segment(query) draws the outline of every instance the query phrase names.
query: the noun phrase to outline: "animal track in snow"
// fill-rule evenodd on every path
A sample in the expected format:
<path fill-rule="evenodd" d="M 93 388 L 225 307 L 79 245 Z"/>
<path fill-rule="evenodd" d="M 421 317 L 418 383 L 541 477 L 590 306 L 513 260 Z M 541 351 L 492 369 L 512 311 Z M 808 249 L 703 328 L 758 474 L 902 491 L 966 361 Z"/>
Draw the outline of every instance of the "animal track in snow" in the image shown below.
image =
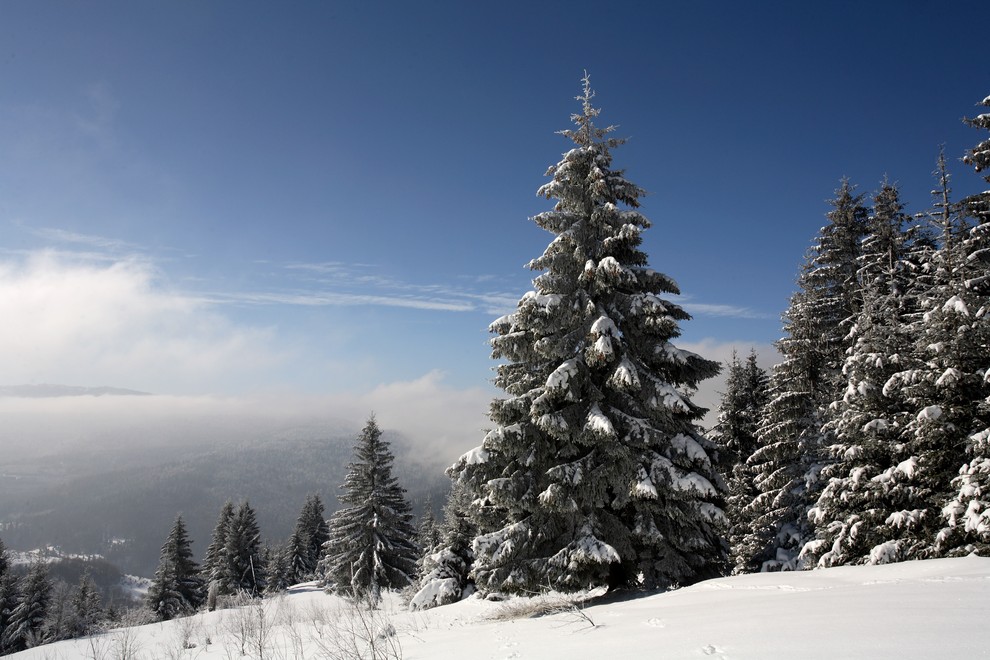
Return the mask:
<path fill-rule="evenodd" d="M 646 625 L 657 628 L 665 628 L 665 623 L 661 618 L 653 617 L 646 621 Z"/>
<path fill-rule="evenodd" d="M 728 660 L 728 656 L 724 655 L 724 651 L 718 647 L 712 644 L 709 644 L 701 649 L 704 655 L 717 658 L 721 660 Z"/>

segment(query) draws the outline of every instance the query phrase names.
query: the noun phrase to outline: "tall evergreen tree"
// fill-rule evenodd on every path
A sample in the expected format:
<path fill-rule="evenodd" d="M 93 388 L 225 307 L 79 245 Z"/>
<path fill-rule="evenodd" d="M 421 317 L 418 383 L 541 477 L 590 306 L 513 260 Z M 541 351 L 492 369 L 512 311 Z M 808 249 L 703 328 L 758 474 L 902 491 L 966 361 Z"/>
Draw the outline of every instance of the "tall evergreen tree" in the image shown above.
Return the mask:
<path fill-rule="evenodd" d="M 911 351 L 912 338 L 907 331 L 909 319 L 916 310 L 908 293 L 912 287 L 909 240 L 913 233 L 906 231 L 907 220 L 896 187 L 885 182 L 876 196 L 860 260 L 859 280 L 863 304 L 849 335 L 852 340 L 843 369 L 847 384 L 829 408 L 829 421 L 824 425 L 832 441 L 827 451 L 832 461 L 821 472 L 827 483 L 809 515 L 816 528 L 816 538 L 804 547 L 805 560 L 823 566 L 869 562 L 874 550 L 890 540 L 885 520 L 904 505 L 903 499 L 883 475 L 905 459 L 896 440 L 907 421 L 903 401 L 883 387 L 892 375 L 903 369 Z"/>
<path fill-rule="evenodd" d="M 329 588 L 377 603 L 382 589 L 402 588 L 412 583 L 415 573 L 418 550 L 413 541 L 415 534 L 409 505 L 401 488 L 392 473 L 393 455 L 372 415 L 361 433 L 354 448 L 355 459 L 349 466 L 339 499 L 347 506 L 338 510 L 330 520 L 330 537 L 324 546 L 324 578 Z"/>
<path fill-rule="evenodd" d="M 16 577 L 11 570 L 11 563 L 9 553 L 0 538 L 0 655 L 15 652 L 13 646 L 7 647 L 5 632 L 11 620 L 11 616 L 19 601 L 20 594 Z"/>
<path fill-rule="evenodd" d="M 11 563 L 9 553 L 2 539 L 0 539 L 0 579 L 10 571 Z"/>
<path fill-rule="evenodd" d="M 267 568 L 261 554 L 262 547 L 260 530 L 256 520 L 256 513 L 246 500 L 240 506 L 231 518 L 227 531 L 223 563 L 220 573 L 219 580 L 222 593 L 244 593 L 254 597 L 260 597 L 266 589 Z"/>
<path fill-rule="evenodd" d="M 235 511 L 233 503 L 229 499 L 223 505 L 214 528 L 210 544 L 206 550 L 201 572 L 204 582 L 208 584 L 220 581 L 225 559 L 225 551 L 230 524 L 234 517 Z"/>
<path fill-rule="evenodd" d="M 731 564 L 735 566 L 744 562 L 740 547 L 746 535 L 751 529 L 751 521 L 745 513 L 746 507 L 758 493 L 753 482 L 753 474 L 747 461 L 757 448 L 757 432 L 763 409 L 769 399 L 769 380 L 766 372 L 757 363 L 757 354 L 753 350 L 744 363 L 734 354 L 729 364 L 725 391 L 720 402 L 720 412 L 714 440 L 718 448 L 718 466 L 719 472 L 728 485 L 726 512 L 729 522 L 728 536 Z"/>
<path fill-rule="evenodd" d="M 948 503 L 942 508 L 943 528 L 937 537 L 937 548 L 941 553 L 958 554 L 976 551 L 982 555 L 990 555 L 990 395 L 990 311 L 990 189 L 962 200 L 962 206 L 974 223 L 961 246 L 964 257 L 958 268 L 967 298 L 962 300 L 971 317 L 958 328 L 959 336 L 978 352 L 982 348 L 982 367 L 974 354 L 970 374 L 961 370 L 958 378 L 954 378 L 953 388 L 967 388 L 972 399 L 969 419 L 962 418 L 965 425 L 959 429 L 966 437 L 964 448 L 964 462 L 950 485 Z M 990 183 L 990 139 L 984 139 L 962 159 L 978 173 L 987 172 L 983 178 Z M 990 112 L 965 121 L 973 127 L 990 131 Z M 990 107 L 990 96 L 981 101 L 983 106 Z"/>
<path fill-rule="evenodd" d="M 306 537 L 302 536 L 298 527 L 290 536 L 285 545 L 284 550 L 285 578 L 292 585 L 312 579 L 316 567 L 310 563 L 308 542 Z"/>
<path fill-rule="evenodd" d="M 80 578 L 79 582 L 71 595 L 71 615 L 70 632 L 73 637 L 87 636 L 96 632 L 104 615 L 100 597 L 96 585 L 87 569 Z"/>
<path fill-rule="evenodd" d="M 286 543 L 275 546 L 266 544 L 263 549 L 262 555 L 267 571 L 266 593 L 277 593 L 285 591 L 291 586 L 301 581 L 297 579 L 292 569 L 292 561 L 293 557 L 292 546 L 295 532 Z"/>
<path fill-rule="evenodd" d="M 759 426 L 759 447 L 748 460 L 758 494 L 742 511 L 752 523 L 752 529 L 739 541 L 736 571 L 793 569 L 801 566 L 800 551 L 814 533 L 806 515 L 818 496 L 820 470 L 827 457 L 824 452 L 830 441 L 822 428 L 827 419 L 826 408 L 841 387 L 843 357 L 852 340 L 849 331 L 863 305 L 857 279 L 861 241 L 866 233 L 867 212 L 851 184 L 844 179 L 832 202 L 827 225 L 821 229 L 798 279 L 799 290 L 792 296 L 784 325 L 785 335 L 776 345 L 784 360 L 773 368 L 770 383 L 771 394 Z"/>
<path fill-rule="evenodd" d="M 293 554 L 290 561 L 291 567 L 292 579 L 298 582 L 314 579 L 324 545 L 329 539 L 329 529 L 324 514 L 324 505 L 317 494 L 308 495 L 298 518 L 293 535 L 289 542 L 289 546 Z"/>
<path fill-rule="evenodd" d="M 165 621 L 194 612 L 205 601 L 204 584 L 198 567 L 193 558 L 190 542 L 182 517 L 178 515 L 161 550 L 160 563 L 147 596 L 149 607 L 161 621 Z"/>
<path fill-rule="evenodd" d="M 418 546 L 422 549 L 424 556 L 437 548 L 441 541 L 442 530 L 440 524 L 434 515 L 432 496 L 427 496 L 423 509 L 423 513 L 418 524 L 416 539 Z"/>
<path fill-rule="evenodd" d="M 508 396 L 494 400 L 489 414 L 495 425 L 481 446 L 465 454 L 448 472 L 471 488 L 494 526 L 474 539 L 474 579 L 483 591 L 519 592 L 549 587 L 569 591 L 600 584 L 684 585 L 723 572 L 726 554 L 721 532 L 725 520 L 721 505 L 723 487 L 710 461 L 711 443 L 700 436 L 697 422 L 705 411 L 691 401 L 688 392 L 719 371 L 719 365 L 671 345 L 688 314 L 666 296 L 679 293 L 673 280 L 650 268 L 639 246 L 649 222 L 637 209 L 643 191 L 612 166 L 612 151 L 624 141 L 610 136 L 614 127 L 598 128 L 590 82 L 585 76 L 580 111 L 571 117 L 577 127 L 561 132 L 576 145 L 546 172 L 552 178 L 537 194 L 557 201 L 553 210 L 536 215 L 535 223 L 555 236 L 543 254 L 528 265 L 540 274 L 515 311 L 491 324 L 493 358 L 501 360 L 495 382 Z"/>
<path fill-rule="evenodd" d="M 728 367 L 726 390 L 721 396 L 718 420 L 714 435 L 714 441 L 718 448 L 717 466 L 727 483 L 732 476 L 733 468 L 747 459 L 757 447 L 757 432 L 761 411 L 768 398 L 768 377 L 765 370 L 758 366 L 756 353 L 754 349 L 743 363 L 734 352 Z"/>
<path fill-rule="evenodd" d="M 4 629 L 0 644 L 7 652 L 15 652 L 45 643 L 44 629 L 47 613 L 51 600 L 53 585 L 50 579 L 47 565 L 41 562 L 35 562 L 31 566 L 27 575 L 21 582 L 20 596 L 16 605 L 10 613 L 7 625 Z"/>

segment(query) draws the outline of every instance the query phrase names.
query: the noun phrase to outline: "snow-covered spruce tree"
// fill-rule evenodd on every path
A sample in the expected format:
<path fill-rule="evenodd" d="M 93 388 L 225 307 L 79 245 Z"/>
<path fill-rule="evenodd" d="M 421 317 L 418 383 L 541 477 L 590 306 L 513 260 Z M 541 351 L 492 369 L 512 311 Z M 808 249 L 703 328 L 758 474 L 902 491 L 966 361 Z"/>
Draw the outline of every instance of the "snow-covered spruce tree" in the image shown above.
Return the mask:
<path fill-rule="evenodd" d="M 312 580 L 316 575 L 316 567 L 323 555 L 323 546 L 330 538 L 330 530 L 323 507 L 323 502 L 318 495 L 314 493 L 307 498 L 296 524 L 296 530 L 306 542 L 306 572 L 305 579 Z"/>
<path fill-rule="evenodd" d="M 208 588 L 216 591 L 221 576 L 228 531 L 235 512 L 233 503 L 229 500 L 223 504 L 212 534 L 211 541 L 206 550 L 201 570 L 201 575 Z"/>
<path fill-rule="evenodd" d="M 464 485 L 455 482 L 448 496 L 441 524 L 437 526 L 438 537 L 432 548 L 424 552 L 417 592 L 410 602 L 411 609 L 426 609 L 455 602 L 470 592 L 469 572 L 473 558 L 472 543 L 477 533 L 477 527 L 471 515 L 471 494 Z"/>
<path fill-rule="evenodd" d="M 830 444 L 823 430 L 827 407 L 842 388 L 841 362 L 851 341 L 848 331 L 863 305 L 857 279 L 861 242 L 866 232 L 867 211 L 849 181 L 843 180 L 827 216 L 829 223 L 821 229 L 798 278 L 798 291 L 793 295 L 784 318 L 785 335 L 776 345 L 784 360 L 773 368 L 770 380 L 771 393 L 759 425 L 759 446 L 748 461 L 758 493 L 741 514 L 752 524 L 737 546 L 735 572 L 801 568 L 800 550 L 814 535 L 806 514 L 818 497 L 819 471 L 825 458 L 823 448 Z"/>
<path fill-rule="evenodd" d="M 437 548 L 441 541 L 441 526 L 434 515 L 432 496 L 428 495 L 423 506 L 423 513 L 418 524 L 417 529 L 416 542 L 426 556 Z"/>
<path fill-rule="evenodd" d="M 671 345 L 688 314 L 663 295 L 679 293 L 674 281 L 649 267 L 641 246 L 641 232 L 651 224 L 637 209 L 643 191 L 612 166 L 612 150 L 624 142 L 594 123 L 600 111 L 592 106 L 593 92 L 586 76 L 574 128 L 561 133 L 576 144 L 546 173 L 553 179 L 538 190 L 540 196 L 557 200 L 553 210 L 536 215 L 534 221 L 555 236 L 543 254 L 528 265 L 541 273 L 513 312 L 491 324 L 493 358 L 501 360 L 495 382 L 509 396 L 494 400 L 489 414 L 495 425 L 479 447 L 465 454 L 448 472 L 475 492 L 480 514 L 498 522 L 475 539 L 473 577 L 484 592 L 522 592 L 549 588 L 572 591 L 600 584 L 662 586 L 689 583 L 724 572 L 726 551 L 722 535 L 725 520 L 721 507 L 723 487 L 708 456 L 714 445 L 701 437 L 696 423 L 705 411 L 690 401 L 688 392 L 719 371 L 719 365 Z"/>
<path fill-rule="evenodd" d="M 4 640 L 4 634 L 10 620 L 11 614 L 16 607 L 20 596 L 17 579 L 11 570 L 11 563 L 9 554 L 1 539 L 0 541 L 0 655 L 14 652 L 13 648 L 6 648 Z"/>
<path fill-rule="evenodd" d="M 31 565 L 28 573 L 21 582 L 20 595 L 17 604 L 10 613 L 7 624 L 0 639 L 0 646 L 8 653 L 21 651 L 45 643 L 44 628 L 47 612 L 50 604 L 53 585 L 50 579 L 47 565 L 41 562 L 36 562 Z"/>
<path fill-rule="evenodd" d="M 246 500 L 239 507 L 230 520 L 227 530 L 222 563 L 219 575 L 220 592 L 226 594 L 244 593 L 253 597 L 260 597 L 264 592 L 267 582 L 267 568 L 261 554 L 261 533 L 256 521 L 256 513 Z"/>
<path fill-rule="evenodd" d="M 911 239 L 917 228 L 906 229 L 908 223 L 896 187 L 885 182 L 874 199 L 873 213 L 869 217 L 869 232 L 863 243 L 859 273 L 863 304 L 849 335 L 853 342 L 847 352 L 843 370 L 847 384 L 830 406 L 825 428 L 831 440 L 825 452 L 831 460 L 821 472 L 825 485 L 809 515 L 817 534 L 804 548 L 803 557 L 809 565 L 829 566 L 869 562 L 873 549 L 891 540 L 884 522 L 906 502 L 880 475 L 905 459 L 897 438 L 907 422 L 904 403 L 892 392 L 884 392 L 884 384 L 910 360 L 912 338 L 908 331 L 909 320 L 916 310 L 912 295 Z"/>
<path fill-rule="evenodd" d="M 402 588 L 411 584 L 415 574 L 418 550 L 413 540 L 415 536 L 410 506 L 405 498 L 405 493 L 392 474 L 393 455 L 372 415 L 361 433 L 354 448 L 355 460 L 349 466 L 339 499 L 346 505 L 333 515 L 329 524 L 330 536 L 324 547 L 323 575 L 328 589 L 374 603 L 379 602 L 381 590 Z"/>
<path fill-rule="evenodd" d="M 720 402 L 720 413 L 713 440 L 718 448 L 718 471 L 728 486 L 726 513 L 729 523 L 728 537 L 732 566 L 740 563 L 738 548 L 751 528 L 751 522 L 744 512 L 747 506 L 758 494 L 753 481 L 753 474 L 747 461 L 756 449 L 758 425 L 769 396 L 769 380 L 766 372 L 757 363 L 757 355 L 753 350 L 744 363 L 734 354 L 729 364 L 725 391 Z"/>
<path fill-rule="evenodd" d="M 279 562 L 285 565 L 280 567 L 284 572 L 283 576 L 290 586 L 311 579 L 315 573 L 315 566 L 310 563 L 309 556 L 309 549 L 307 540 L 297 528 L 290 536 L 283 549 L 283 557 Z"/>
<path fill-rule="evenodd" d="M 295 579 L 292 569 L 293 552 L 292 550 L 293 540 L 296 536 L 294 532 L 286 542 L 278 545 L 265 544 L 262 550 L 262 559 L 266 568 L 267 577 L 266 581 L 265 592 L 269 594 L 273 594 L 285 591 L 289 587 L 301 581 Z"/>
<path fill-rule="evenodd" d="M 986 322 L 987 296 L 976 283 L 985 279 L 987 271 L 972 240 L 982 234 L 967 214 L 971 206 L 949 202 L 948 177 L 942 170 L 940 190 L 936 190 L 937 213 L 933 213 L 939 233 L 937 247 L 925 265 L 925 288 L 921 296 L 922 313 L 910 329 L 915 338 L 911 363 L 888 380 L 883 392 L 902 398 L 909 418 L 898 439 L 905 459 L 875 478 L 900 495 L 904 504 L 884 522 L 890 541 L 874 549 L 873 561 L 896 561 L 951 554 L 963 538 L 951 530 L 960 519 L 952 515 L 959 512 L 950 504 L 955 494 L 952 480 L 967 463 L 967 448 L 980 446 L 972 441 L 990 422 L 986 399 L 990 392 L 986 376 L 990 330 Z M 940 533 L 946 521 L 950 526 Z"/>
<path fill-rule="evenodd" d="M 178 515 L 161 549 L 160 563 L 147 596 L 148 606 L 160 621 L 164 621 L 195 612 L 205 600 L 205 587 L 198 567 L 193 559 L 191 544 L 182 517 Z"/>
<path fill-rule="evenodd" d="M 104 612 L 97 587 L 91 576 L 90 571 L 87 569 L 80 578 L 79 583 L 73 591 L 70 602 L 71 610 L 71 620 L 69 626 L 71 636 L 77 638 L 95 633 L 104 617 Z"/>
<path fill-rule="evenodd" d="M 748 458 L 757 446 L 757 429 L 762 408 L 768 397 L 768 378 L 766 372 L 758 366 L 756 354 L 754 350 L 743 363 L 734 352 L 729 364 L 725 390 L 720 400 L 718 421 L 712 437 L 718 449 L 716 466 L 727 483 L 732 476 L 733 468 Z"/>
<path fill-rule="evenodd" d="M 976 378 L 982 370 L 982 387 L 977 390 L 973 407 L 971 424 L 959 430 L 967 434 L 965 462 L 952 482 L 950 490 L 951 498 L 942 511 L 944 526 L 936 539 L 939 553 L 961 554 L 975 551 L 983 556 L 990 555 L 990 395 L 990 351 L 990 234 L 990 189 L 963 200 L 962 206 L 975 223 L 961 246 L 966 259 L 958 266 L 970 306 L 981 305 L 972 314 L 972 319 L 965 331 L 968 341 L 983 348 L 983 367 L 977 364 L 975 373 L 966 376 L 972 386 L 980 385 Z M 990 171 L 990 139 L 985 139 L 967 153 L 963 160 L 979 173 Z M 965 121 L 973 127 L 990 130 L 990 112 Z M 990 107 L 990 96 L 982 101 L 983 106 Z M 990 173 L 983 177 L 990 184 Z"/>

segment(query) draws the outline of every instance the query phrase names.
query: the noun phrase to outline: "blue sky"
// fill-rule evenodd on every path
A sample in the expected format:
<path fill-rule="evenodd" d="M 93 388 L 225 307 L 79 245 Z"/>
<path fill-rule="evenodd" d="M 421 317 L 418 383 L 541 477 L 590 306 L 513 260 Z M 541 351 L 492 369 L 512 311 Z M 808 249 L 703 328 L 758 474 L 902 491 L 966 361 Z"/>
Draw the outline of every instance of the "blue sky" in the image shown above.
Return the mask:
<path fill-rule="evenodd" d="M 527 219 L 550 206 L 534 193 L 568 144 L 554 132 L 567 127 L 585 68 L 591 75 L 603 119 L 631 140 L 615 154 L 630 179 L 650 192 L 642 209 L 654 224 L 643 243 L 654 267 L 677 279 L 694 319 L 683 325 L 683 344 L 722 359 L 732 347 L 756 346 L 768 356 L 805 250 L 825 218 L 826 202 L 844 175 L 871 193 L 885 175 L 899 184 L 911 212 L 925 208 L 938 146 L 945 143 L 958 194 L 976 191 L 981 181 L 957 160 L 980 136 L 960 122 L 990 90 L 985 51 L 986 2 L 871 2 L 867 3 L 589 2 L 65 2 L 12 0 L 0 6 L 0 381 L 120 386 L 178 396 L 306 395 L 353 396 L 405 385 L 427 396 L 493 395 L 486 326 L 528 290 L 532 273 L 522 268 L 550 239 Z"/>

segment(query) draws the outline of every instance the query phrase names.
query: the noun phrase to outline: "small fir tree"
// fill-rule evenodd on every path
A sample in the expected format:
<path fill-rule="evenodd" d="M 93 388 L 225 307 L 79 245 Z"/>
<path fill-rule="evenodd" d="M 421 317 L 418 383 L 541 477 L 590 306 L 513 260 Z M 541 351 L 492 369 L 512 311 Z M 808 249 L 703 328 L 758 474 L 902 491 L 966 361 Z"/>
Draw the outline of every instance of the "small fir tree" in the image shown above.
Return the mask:
<path fill-rule="evenodd" d="M 71 618 L 70 629 L 72 637 L 83 637 L 97 632 L 104 615 L 100 595 L 88 569 L 87 569 L 80 578 L 79 582 L 72 594 L 70 603 L 71 609 Z"/>
<path fill-rule="evenodd" d="M 728 486 L 726 512 L 729 522 L 728 537 L 732 566 L 738 565 L 742 560 L 739 549 L 744 538 L 751 529 L 751 521 L 744 512 L 747 506 L 757 494 L 752 472 L 747 462 L 756 449 L 758 424 L 769 396 L 769 380 L 766 372 L 757 363 L 756 352 L 752 351 L 745 362 L 741 362 L 734 353 L 730 363 L 725 391 L 720 404 L 720 413 L 714 440 L 718 448 L 718 469 Z"/>
<path fill-rule="evenodd" d="M 318 495 L 312 493 L 306 500 L 298 518 L 293 537 L 288 541 L 294 555 L 291 560 L 293 579 L 297 582 L 301 582 L 314 579 L 321 555 L 323 546 L 329 538 L 329 530 L 324 513 L 324 507 Z"/>
<path fill-rule="evenodd" d="M 410 603 L 411 609 L 426 609 L 458 601 L 472 590 L 469 573 L 473 560 L 472 542 L 477 533 L 477 526 L 472 519 L 470 494 L 462 484 L 454 483 L 445 505 L 441 524 L 436 526 L 437 537 L 433 547 L 428 551 L 424 551 L 417 591 Z"/>
<path fill-rule="evenodd" d="M 47 565 L 41 562 L 35 562 L 31 566 L 27 575 L 21 582 L 20 594 L 17 604 L 10 613 L 0 644 L 8 652 L 16 652 L 45 643 L 44 628 L 52 594 L 53 585 L 49 577 Z"/>
<path fill-rule="evenodd" d="M 358 438 L 354 451 L 355 459 L 349 466 L 339 499 L 346 505 L 335 513 L 329 523 L 330 537 L 324 546 L 324 578 L 329 589 L 378 603 L 382 589 L 395 589 L 409 586 L 414 578 L 418 551 L 413 541 L 415 535 L 409 505 L 402 489 L 392 474 L 393 455 L 372 415 Z"/>
<path fill-rule="evenodd" d="M 11 616 L 20 599 L 18 580 L 11 570 L 11 563 L 9 553 L 0 538 L 0 655 L 11 653 L 15 650 L 12 646 L 8 647 L 5 633 L 11 620 Z"/>
<path fill-rule="evenodd" d="M 440 525 L 434 516 L 432 496 L 427 496 L 423 506 L 423 512 L 417 530 L 416 540 L 418 545 L 424 552 L 424 556 L 437 548 L 441 540 L 442 531 Z"/>
<path fill-rule="evenodd" d="M 298 582 L 295 578 L 291 569 L 292 555 L 292 537 L 284 544 L 274 546 L 266 544 L 263 549 L 262 556 L 264 563 L 267 568 L 267 574 L 266 593 L 272 594 L 282 592 Z"/>
<path fill-rule="evenodd" d="M 223 565 L 219 578 L 221 593 L 233 594 L 244 593 L 254 597 L 260 597 L 266 589 L 267 570 L 261 552 L 262 547 L 260 530 L 256 521 L 256 513 L 246 500 L 240 506 L 231 519 L 227 531 Z"/>
<path fill-rule="evenodd" d="M 298 528 L 290 536 L 284 547 L 285 577 L 290 584 L 295 584 L 312 579 L 316 567 L 310 563 L 308 540 L 303 536 Z"/>
<path fill-rule="evenodd" d="M 201 572 L 202 578 L 206 584 L 219 583 L 225 560 L 225 551 L 230 524 L 234 517 L 235 511 L 233 503 L 229 500 L 224 503 L 213 531 L 211 541 L 206 550 Z M 218 587 L 210 587 L 214 592 Z"/>
<path fill-rule="evenodd" d="M 669 297 L 680 292 L 672 279 L 650 268 L 641 247 L 641 232 L 651 224 L 637 209 L 643 191 L 612 166 L 612 150 L 624 142 L 609 135 L 615 127 L 599 128 L 589 79 L 585 77 L 574 129 L 561 132 L 575 144 L 547 173 L 552 179 L 537 194 L 556 201 L 553 210 L 538 214 L 533 220 L 554 236 L 548 248 L 528 266 L 541 273 L 514 312 L 492 323 L 492 358 L 501 360 L 495 382 L 508 396 L 494 400 L 489 414 L 495 425 L 481 446 L 465 454 L 448 472 L 474 491 L 482 517 L 493 524 L 475 539 L 473 577 L 482 591 L 522 592 L 549 588 L 571 591 L 601 584 L 663 586 L 690 583 L 722 573 L 727 553 L 721 534 L 725 519 L 721 507 L 723 486 L 710 462 L 711 443 L 701 436 L 697 423 L 705 411 L 692 403 L 689 393 L 702 381 L 718 373 L 719 364 L 675 347 L 671 342 L 680 335 L 679 323 L 691 317 Z"/>
<path fill-rule="evenodd" d="M 198 567 L 193 559 L 191 544 L 182 517 L 178 515 L 161 550 L 160 563 L 147 597 L 149 607 L 159 620 L 164 621 L 192 613 L 205 601 L 204 584 Z"/>

